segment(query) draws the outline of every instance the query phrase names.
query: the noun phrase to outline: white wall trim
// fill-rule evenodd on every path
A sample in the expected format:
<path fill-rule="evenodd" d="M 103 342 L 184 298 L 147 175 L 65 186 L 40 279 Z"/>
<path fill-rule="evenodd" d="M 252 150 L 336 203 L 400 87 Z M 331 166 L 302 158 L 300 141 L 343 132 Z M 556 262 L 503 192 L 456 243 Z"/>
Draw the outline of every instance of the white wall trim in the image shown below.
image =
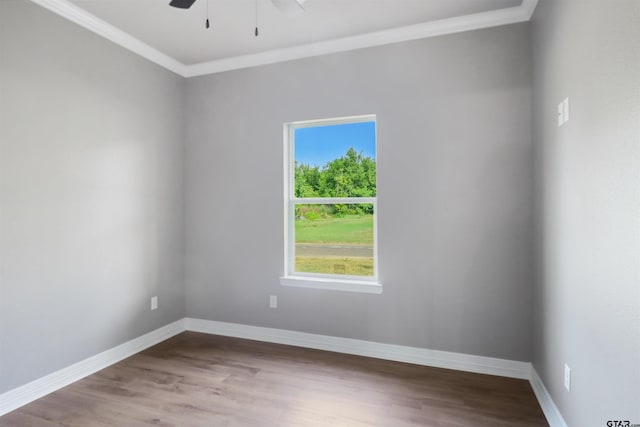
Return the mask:
<path fill-rule="evenodd" d="M 191 331 L 295 346 L 362 356 L 435 367 L 528 380 L 543 411 L 550 427 L 568 427 L 561 414 L 531 363 L 397 345 L 278 329 L 191 318 L 184 318 L 110 349 L 52 373 L 0 395 L 0 416 L 5 414 L 122 360 L 176 335 L 186 330 Z"/>
<path fill-rule="evenodd" d="M 47 375 L 17 388 L 11 390 L 0 395 L 0 416 L 5 414 L 83 378 L 165 340 L 186 330 L 184 318 L 172 323 L 86 359 Z"/>
<path fill-rule="evenodd" d="M 89 30 L 169 70 L 184 77 L 185 75 L 185 65 L 134 37 L 66 0 L 30 0 L 33 2 Z"/>
<path fill-rule="evenodd" d="M 186 66 L 186 77 L 192 77 L 257 66 L 364 48 L 420 39 L 468 31 L 528 21 L 527 10 L 523 7 L 524 2 L 522 6 L 501 9 L 493 11 L 428 22 L 355 36 L 320 42 L 248 55 L 228 58 Z"/>
<path fill-rule="evenodd" d="M 428 366 L 523 379 L 529 379 L 531 366 L 529 362 L 524 362 L 472 355 L 373 342 L 355 339 L 336 337 L 285 330 L 222 322 L 190 318 L 186 318 L 186 329 L 192 331 L 261 341 L 350 354 Z"/>
<path fill-rule="evenodd" d="M 531 19 L 535 10 L 539 0 L 523 0 L 521 6 L 522 7 L 526 17 L 527 17 L 527 21 Z"/>
<path fill-rule="evenodd" d="M 428 22 L 360 35 L 253 54 L 227 58 L 190 65 L 186 65 L 82 9 L 66 0 L 30 0 L 33 2 L 141 56 L 183 77 L 192 77 L 310 57 L 425 38 L 529 21 L 539 0 L 523 0 L 520 6 Z"/>
<path fill-rule="evenodd" d="M 382 284 L 376 281 L 352 280 L 328 278 L 324 277 L 314 277 L 298 275 L 289 275 L 280 277 L 280 283 L 284 286 L 315 289 L 330 290 L 344 292 L 352 292 L 374 294 L 380 294 L 384 291 Z"/>
<path fill-rule="evenodd" d="M 551 427 L 568 427 L 559 410 L 555 404 L 544 384 L 534 368 L 532 366 L 531 371 L 530 384 L 539 403 L 550 426 Z"/>

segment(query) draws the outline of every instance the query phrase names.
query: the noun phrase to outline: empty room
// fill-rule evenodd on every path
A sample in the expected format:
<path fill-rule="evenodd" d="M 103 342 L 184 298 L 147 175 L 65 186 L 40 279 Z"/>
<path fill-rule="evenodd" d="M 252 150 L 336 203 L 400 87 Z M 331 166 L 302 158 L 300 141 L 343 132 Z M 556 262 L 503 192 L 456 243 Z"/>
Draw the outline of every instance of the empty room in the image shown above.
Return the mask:
<path fill-rule="evenodd" d="M 640 427 L 640 0 L 0 0 L 0 426 L 156 426 L 601 427 Z"/>

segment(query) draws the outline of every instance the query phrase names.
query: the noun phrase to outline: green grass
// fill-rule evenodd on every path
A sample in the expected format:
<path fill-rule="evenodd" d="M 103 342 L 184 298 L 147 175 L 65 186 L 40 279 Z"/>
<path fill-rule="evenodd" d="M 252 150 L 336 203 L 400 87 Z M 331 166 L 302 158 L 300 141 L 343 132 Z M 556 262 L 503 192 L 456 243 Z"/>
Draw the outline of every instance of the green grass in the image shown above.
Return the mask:
<path fill-rule="evenodd" d="M 374 267 L 373 264 L 373 258 L 357 257 L 350 258 L 332 257 L 305 257 L 297 256 L 295 262 L 295 271 L 302 272 L 324 273 L 331 274 L 342 274 L 360 276 L 373 276 Z"/>
<path fill-rule="evenodd" d="M 314 220 L 295 220 L 295 229 L 296 243 L 335 243 L 369 245 L 373 245 L 373 215 L 352 215 L 339 218 L 326 218 Z"/>

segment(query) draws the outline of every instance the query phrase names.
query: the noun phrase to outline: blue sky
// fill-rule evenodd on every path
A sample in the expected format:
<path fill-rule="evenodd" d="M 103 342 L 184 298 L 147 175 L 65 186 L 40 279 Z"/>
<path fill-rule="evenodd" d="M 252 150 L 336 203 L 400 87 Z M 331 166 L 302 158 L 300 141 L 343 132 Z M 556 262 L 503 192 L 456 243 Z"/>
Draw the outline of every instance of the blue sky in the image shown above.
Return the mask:
<path fill-rule="evenodd" d="M 358 152 L 362 152 L 364 155 L 375 159 L 375 122 L 364 122 L 302 128 L 295 129 L 295 139 L 294 154 L 296 162 L 316 166 L 324 166 L 327 162 L 343 156 L 351 146 Z"/>

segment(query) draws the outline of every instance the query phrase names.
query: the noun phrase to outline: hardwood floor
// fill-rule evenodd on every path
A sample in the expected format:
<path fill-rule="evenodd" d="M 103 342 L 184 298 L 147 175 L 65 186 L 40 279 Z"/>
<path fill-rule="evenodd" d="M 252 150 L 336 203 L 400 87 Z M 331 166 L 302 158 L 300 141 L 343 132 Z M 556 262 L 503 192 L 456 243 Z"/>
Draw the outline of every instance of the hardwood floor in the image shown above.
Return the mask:
<path fill-rule="evenodd" d="M 280 345 L 189 332 L 185 332 L 0 418 L 1 427 L 102 426 L 263 426 L 286 427 L 322 426 L 377 426 L 392 427 L 415 426 L 451 427 L 547 426 L 544 416 L 527 381 L 434 368 Z"/>

